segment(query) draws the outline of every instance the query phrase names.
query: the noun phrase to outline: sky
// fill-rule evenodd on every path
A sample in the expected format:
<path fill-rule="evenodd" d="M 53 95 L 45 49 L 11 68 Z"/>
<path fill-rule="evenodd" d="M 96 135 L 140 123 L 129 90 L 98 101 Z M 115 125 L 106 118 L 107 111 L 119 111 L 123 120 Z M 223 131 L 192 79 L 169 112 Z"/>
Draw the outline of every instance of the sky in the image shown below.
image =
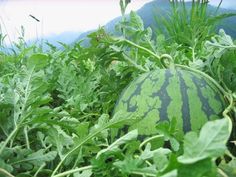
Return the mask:
<path fill-rule="evenodd" d="M 95 29 L 105 24 L 112 19 L 121 15 L 119 4 L 119 0 L 0 0 L 0 22 L 3 33 L 7 33 L 10 38 L 7 42 L 14 41 L 19 35 L 21 30 L 21 26 L 24 26 L 25 32 L 25 40 L 26 40 L 38 37 L 53 35 L 59 34 L 66 31 L 77 32 L 83 32 L 88 30 Z M 127 11 L 128 13 L 131 10 L 136 10 L 142 7 L 146 3 L 152 0 L 133 0 L 129 5 Z M 39 23 L 28 15 L 32 15 L 41 21 Z"/>
<path fill-rule="evenodd" d="M 116 17 L 121 15 L 120 10 L 119 4 L 119 0 L 0 0 L 0 29 L 3 33 L 8 35 L 5 43 L 10 43 L 18 38 L 21 30 L 21 26 L 24 26 L 25 32 L 25 40 L 52 35 L 56 35 L 66 31 L 77 32 L 83 32 L 88 30 L 95 29 L 105 24 Z M 132 0 L 128 7 L 127 12 L 128 13 L 132 10 L 137 10 L 142 7 L 146 3 L 153 0 Z M 228 8 L 229 7 L 234 7 L 236 10 L 236 0 L 223 0 L 222 7 Z M 210 4 L 218 4 L 220 0 L 210 0 Z M 32 15 L 41 21 L 39 23 L 28 15 Z"/>

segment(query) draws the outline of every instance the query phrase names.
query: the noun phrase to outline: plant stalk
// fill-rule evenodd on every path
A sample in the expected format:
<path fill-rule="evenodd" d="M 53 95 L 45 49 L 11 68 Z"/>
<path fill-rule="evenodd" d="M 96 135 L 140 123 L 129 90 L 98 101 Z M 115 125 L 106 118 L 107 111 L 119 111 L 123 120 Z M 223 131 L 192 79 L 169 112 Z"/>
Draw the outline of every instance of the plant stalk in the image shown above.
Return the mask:
<path fill-rule="evenodd" d="M 67 171 L 66 171 L 62 173 L 60 173 L 54 176 L 55 177 L 60 177 L 64 176 L 78 172 L 86 170 L 92 169 L 92 166 L 86 166 L 84 167 L 79 168 L 75 169 L 74 169 Z"/>
<path fill-rule="evenodd" d="M 2 168 L 0 168 L 0 174 L 6 175 L 4 176 L 6 177 L 14 177 L 14 176 L 4 169 Z"/>
<path fill-rule="evenodd" d="M 0 153 L 1 155 L 3 151 L 6 147 L 7 145 L 11 140 L 13 136 L 14 138 L 14 136 L 18 130 L 20 128 L 18 126 L 16 127 L 15 128 L 10 134 L 4 142 L 0 149 Z"/>

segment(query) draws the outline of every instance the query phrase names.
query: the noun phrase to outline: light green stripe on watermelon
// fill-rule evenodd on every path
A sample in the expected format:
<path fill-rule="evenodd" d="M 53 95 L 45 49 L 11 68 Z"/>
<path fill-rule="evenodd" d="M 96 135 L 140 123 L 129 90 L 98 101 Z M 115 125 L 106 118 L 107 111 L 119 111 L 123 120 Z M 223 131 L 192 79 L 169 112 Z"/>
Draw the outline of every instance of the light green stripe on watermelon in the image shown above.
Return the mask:
<path fill-rule="evenodd" d="M 222 96 L 219 96 L 221 95 L 217 92 L 212 92 L 214 91 L 208 92 L 206 91 L 213 87 L 210 87 L 208 84 L 206 87 L 202 87 L 201 90 L 204 96 L 205 97 L 207 98 L 209 103 L 216 114 L 220 114 L 219 109 L 220 111 L 220 107 L 221 109 L 224 105 L 221 104 L 223 103 L 218 100 L 222 99 L 223 100 Z"/>
<path fill-rule="evenodd" d="M 170 79 L 171 86 L 167 87 L 167 90 L 169 97 L 170 95 L 171 101 L 169 105 L 167 110 L 169 115 L 173 115 L 174 116 L 178 119 L 177 124 L 177 126 L 180 130 L 181 133 L 183 129 L 183 124 L 182 113 L 181 109 L 183 104 L 181 96 L 179 93 L 180 93 L 180 86 L 179 81 L 180 83 L 178 76 L 177 78 L 176 71 L 174 70 L 171 72 L 173 73 L 173 77 L 171 78 Z M 173 117 L 169 117 L 169 119 L 172 119 Z"/>
<path fill-rule="evenodd" d="M 159 98 L 153 98 L 152 93 L 160 90 L 161 86 L 162 86 L 164 81 L 165 81 L 164 76 L 165 73 L 161 72 L 151 72 L 145 79 L 141 86 L 141 91 L 139 95 L 135 96 L 132 100 L 132 102 L 137 102 L 138 99 L 142 101 L 138 101 L 137 105 L 137 109 L 136 111 L 140 116 L 144 116 L 145 118 L 138 122 L 132 126 L 131 126 L 129 130 L 130 130 L 134 129 L 138 127 L 138 130 L 139 134 L 145 135 L 149 135 L 157 133 L 156 126 L 157 121 L 161 118 L 159 118 L 159 113 L 158 108 L 162 107 L 161 106 L 161 102 Z M 153 82 L 153 80 L 157 79 L 158 77 L 158 82 Z M 150 109 L 150 108 L 155 108 L 151 110 Z"/>
<path fill-rule="evenodd" d="M 141 93 L 139 93 L 141 90 L 141 86 L 144 81 L 149 74 L 147 73 L 142 75 L 132 82 L 130 83 L 137 83 L 135 84 L 129 84 L 127 88 L 123 91 L 121 95 L 122 99 L 123 100 L 119 100 L 119 101 L 116 105 L 116 110 L 124 110 L 128 112 L 132 112 L 136 111 L 137 101 L 136 103 L 137 97 L 136 99 L 132 97 L 135 97 Z M 130 109 L 134 108 L 133 109 L 135 110 L 128 110 Z"/>
<path fill-rule="evenodd" d="M 185 77 L 185 83 L 187 86 L 188 87 L 187 92 L 189 100 L 189 105 L 193 105 L 195 106 L 190 106 L 190 110 L 189 111 L 191 119 L 190 118 L 191 125 L 191 129 L 194 130 L 200 130 L 200 129 L 208 119 L 207 115 L 205 113 L 202 109 L 202 102 L 199 96 L 198 90 L 197 87 L 201 87 L 200 85 L 196 85 L 193 81 L 192 79 L 192 75 L 188 72 L 185 72 L 184 79 Z M 201 82 L 197 83 L 200 84 L 201 84 Z"/>

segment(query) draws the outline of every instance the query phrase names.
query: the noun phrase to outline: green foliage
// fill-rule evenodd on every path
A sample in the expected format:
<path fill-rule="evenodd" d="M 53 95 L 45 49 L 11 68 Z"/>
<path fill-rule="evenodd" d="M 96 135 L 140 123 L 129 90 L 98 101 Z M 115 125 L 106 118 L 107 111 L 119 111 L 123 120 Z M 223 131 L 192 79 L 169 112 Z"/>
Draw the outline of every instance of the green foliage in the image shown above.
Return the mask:
<path fill-rule="evenodd" d="M 235 13 L 222 13 L 224 14 L 218 12 L 219 8 L 213 9 L 208 5 L 209 1 L 207 0 L 194 0 L 190 2 L 185 2 L 185 0 L 169 0 L 170 7 L 170 13 L 165 16 L 160 18 L 158 15 L 156 18 L 157 26 L 155 27 L 157 35 L 164 34 L 169 45 L 178 45 L 178 50 L 184 51 L 181 55 L 182 59 L 178 60 L 179 63 L 190 64 L 197 65 L 195 64 L 202 65 L 199 63 L 204 57 L 201 49 L 205 42 L 205 41 L 210 39 L 214 34 L 216 30 L 216 25 L 222 20 L 226 18 L 231 17 L 236 15 Z M 185 56 L 183 59 L 183 54 Z"/>
<path fill-rule="evenodd" d="M 197 137 L 196 133 L 192 132 L 193 133 L 186 134 L 184 142 L 184 154 L 178 158 L 178 161 L 185 164 L 190 164 L 195 162 L 209 157 L 210 158 L 215 158 L 219 156 L 223 155 L 226 149 L 225 143 L 229 138 L 232 128 L 231 121 L 228 119 L 223 119 L 219 120 L 215 120 L 214 122 L 209 122 L 205 124 L 200 133 L 199 138 Z"/>
<path fill-rule="evenodd" d="M 222 30 L 220 30 L 218 35 L 214 35 L 216 36 L 212 37 L 211 41 L 207 41 L 205 42 L 205 46 L 207 50 L 208 59 L 207 63 L 208 63 L 209 70 L 211 73 L 218 81 L 223 83 L 226 87 L 234 92 L 235 92 L 236 76 L 236 47 L 231 37 L 228 35 Z"/>
<path fill-rule="evenodd" d="M 131 12 L 130 17 L 124 16 L 126 8 L 130 1 L 124 0 L 120 2 L 123 19 L 116 27 L 122 35 L 116 37 L 101 28 L 89 35 L 91 46 L 85 47 L 79 42 L 71 46 L 61 45 L 65 48 L 60 50 L 48 43 L 49 51 L 43 51 L 41 47 L 36 45 L 27 46 L 23 38 L 24 34 L 23 28 L 19 43 L 13 44 L 12 48 L 6 50 L 3 44 L 5 36 L 0 34 L 0 48 L 5 50 L 0 52 L 0 177 L 25 176 L 30 177 L 51 176 L 55 177 L 66 176 L 82 177 L 101 176 L 158 176 L 162 177 L 207 176 L 235 176 L 235 101 L 235 44 L 232 39 L 221 30 L 219 34 L 208 33 L 208 30 L 213 28 L 212 23 L 205 23 L 210 20 L 205 16 L 205 4 L 197 4 L 190 25 L 195 28 L 184 28 L 186 37 L 182 39 L 180 35 L 176 35 L 176 40 L 184 41 L 184 47 L 175 42 L 171 44 L 160 34 L 154 40 L 151 28 L 144 29 L 142 20 L 135 12 Z M 177 137 L 176 119 L 156 125 L 157 133 L 144 141 L 139 141 L 140 135 L 136 130 L 128 132 L 123 136 L 112 141 L 110 136 L 111 130 L 140 122 L 140 114 L 133 115 L 122 112 L 113 113 L 116 101 L 124 88 L 141 73 L 165 67 L 179 67 L 184 67 L 205 77 L 211 81 L 221 90 L 229 104 L 222 114 L 222 119 L 205 124 L 199 134 L 192 131 L 183 138 Z M 181 17 L 186 12 L 172 15 L 171 20 L 178 16 L 175 25 L 181 25 L 186 18 Z M 158 142 L 153 146 L 152 139 Z M 187 63 L 192 67 L 181 65 Z M 199 30 L 202 25 L 206 25 L 203 29 Z M 190 55 L 192 60 L 188 63 Z M 203 17 L 203 21 L 197 17 Z M 190 51 L 188 47 L 194 47 Z M 176 30 L 181 28 L 175 26 Z"/>

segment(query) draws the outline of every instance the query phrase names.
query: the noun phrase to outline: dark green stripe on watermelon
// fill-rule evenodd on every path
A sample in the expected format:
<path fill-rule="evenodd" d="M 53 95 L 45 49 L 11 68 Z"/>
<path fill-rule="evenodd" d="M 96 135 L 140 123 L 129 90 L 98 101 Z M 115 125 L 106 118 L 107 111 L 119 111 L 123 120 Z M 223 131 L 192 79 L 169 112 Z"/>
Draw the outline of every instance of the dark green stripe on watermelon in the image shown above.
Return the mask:
<path fill-rule="evenodd" d="M 205 87 L 207 86 L 207 82 L 203 79 L 200 80 L 196 77 L 193 76 L 191 77 L 194 84 L 197 85 L 198 83 L 202 83 L 203 84 L 199 87 L 195 87 L 197 88 L 197 93 L 199 98 L 200 98 L 202 105 L 202 109 L 207 116 L 207 117 L 209 121 L 209 117 L 213 114 L 217 114 L 216 113 L 210 105 L 208 100 L 207 98 L 203 96 L 202 89 L 201 91 L 200 87 Z"/>
<path fill-rule="evenodd" d="M 182 102 L 182 109 L 181 107 L 183 126 L 183 131 L 186 132 L 190 131 L 191 130 L 191 126 L 189 105 L 189 97 L 187 91 L 189 88 L 186 84 L 182 74 L 180 71 L 177 71 L 177 74 L 179 78 L 180 82 L 180 88 L 182 99 L 182 100 L 186 100 Z"/>
<path fill-rule="evenodd" d="M 161 102 L 161 107 L 159 108 L 158 109 L 160 120 L 161 121 L 165 120 L 169 120 L 168 116 L 167 109 L 171 101 L 171 99 L 169 95 L 168 96 L 167 87 L 168 87 L 170 83 L 169 82 L 170 78 L 174 75 L 169 71 L 171 70 L 166 70 L 165 75 L 165 80 L 160 89 L 156 92 L 152 93 L 152 97 L 159 97 Z M 158 121 L 159 123 L 159 120 Z"/>
<path fill-rule="evenodd" d="M 177 126 L 180 132 L 186 132 L 192 130 L 198 131 L 206 121 L 210 120 L 217 119 L 224 109 L 224 105 L 225 105 L 223 97 L 216 87 L 209 81 L 197 74 L 186 70 L 164 69 L 160 69 L 142 75 L 128 85 L 127 87 L 122 93 L 115 107 L 114 113 L 121 110 L 127 112 L 136 112 L 143 119 L 131 126 L 126 126 L 118 130 L 112 130 L 112 137 L 118 137 L 130 130 L 138 128 L 140 137 L 144 137 L 147 135 L 153 135 L 157 133 L 156 126 L 157 123 L 164 120 L 170 121 L 173 117 L 177 117 Z"/>

